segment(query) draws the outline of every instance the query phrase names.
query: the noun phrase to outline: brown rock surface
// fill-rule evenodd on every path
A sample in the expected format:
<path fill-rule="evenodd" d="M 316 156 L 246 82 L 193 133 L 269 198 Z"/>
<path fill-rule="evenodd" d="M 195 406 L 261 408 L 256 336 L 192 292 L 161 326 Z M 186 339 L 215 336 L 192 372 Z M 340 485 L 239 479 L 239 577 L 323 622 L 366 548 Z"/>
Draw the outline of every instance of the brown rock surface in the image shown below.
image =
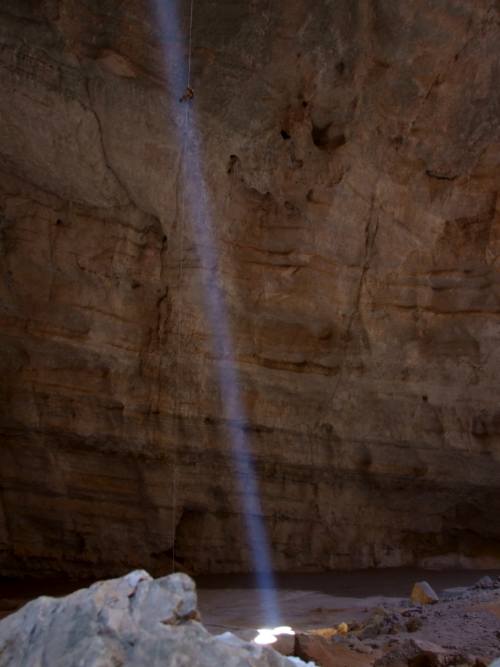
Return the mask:
<path fill-rule="evenodd" d="M 499 562 L 500 462 L 498 258 L 500 247 L 498 158 L 500 154 L 499 9 L 495 2 L 447 0 L 419 3 L 290 0 L 286 7 L 263 0 L 196 3 L 193 31 L 193 118 L 200 131 L 220 258 L 217 275 L 201 261 L 188 230 L 179 242 L 184 210 L 178 185 L 180 154 L 178 131 L 186 107 L 165 83 L 158 27 L 147 1 L 5 0 L 0 9 L 1 458 L 0 463 L 0 569 L 4 574 L 31 571 L 100 575 L 139 565 L 157 573 L 170 565 L 174 523 L 177 537 L 176 556 L 191 568 L 212 572 L 250 569 L 228 447 L 230 429 L 245 428 L 253 448 L 276 568 L 284 570 L 411 564 L 486 564 Z M 227 299 L 241 389 L 249 420 L 245 425 L 224 421 L 200 284 L 218 280 Z"/>
<path fill-rule="evenodd" d="M 390 650 L 383 656 L 374 662 L 374 667 L 407 667 L 412 664 L 424 664 L 430 667 L 437 667 L 448 664 L 447 659 L 449 656 L 443 648 L 432 643 L 424 641 L 410 639 Z"/>
<path fill-rule="evenodd" d="M 306 662 L 310 661 L 322 667 L 371 667 L 375 662 L 378 652 L 374 654 L 363 653 L 352 650 L 348 647 L 341 644 L 336 644 L 328 640 L 317 635 L 305 634 L 298 634 L 296 640 L 296 655 Z"/>

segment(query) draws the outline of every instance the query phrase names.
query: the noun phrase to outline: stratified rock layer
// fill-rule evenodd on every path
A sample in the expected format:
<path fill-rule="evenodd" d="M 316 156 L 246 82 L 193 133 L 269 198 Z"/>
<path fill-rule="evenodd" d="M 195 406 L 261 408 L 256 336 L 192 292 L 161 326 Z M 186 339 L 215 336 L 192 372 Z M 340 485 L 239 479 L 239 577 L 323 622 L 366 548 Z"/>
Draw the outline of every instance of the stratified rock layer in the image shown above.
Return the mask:
<path fill-rule="evenodd" d="M 170 566 L 175 528 L 176 558 L 194 570 L 234 571 L 252 568 L 228 445 L 231 429 L 244 429 L 255 455 L 265 521 L 278 570 L 436 563 L 498 563 L 500 530 L 499 285 L 500 226 L 497 208 L 500 148 L 499 7 L 487 1 L 446 0 L 431 2 L 292 0 L 285 5 L 259 0 L 223 0 L 194 3 L 191 126 L 198 129 L 219 257 L 217 272 L 194 242 L 180 181 L 193 145 L 190 131 L 182 153 L 183 84 L 167 85 L 162 40 L 176 40 L 172 32 L 162 36 L 152 6 L 141 0 L 4 0 L 0 12 L 1 453 L 0 466 L 0 571 L 13 574 L 29 571 L 100 575 L 140 564 L 155 572 Z M 247 417 L 245 423 L 224 420 L 216 367 L 232 361 L 213 352 L 201 285 L 214 283 L 223 289 L 235 345 L 234 356 Z M 190 7 L 182 2 L 183 26 Z"/>

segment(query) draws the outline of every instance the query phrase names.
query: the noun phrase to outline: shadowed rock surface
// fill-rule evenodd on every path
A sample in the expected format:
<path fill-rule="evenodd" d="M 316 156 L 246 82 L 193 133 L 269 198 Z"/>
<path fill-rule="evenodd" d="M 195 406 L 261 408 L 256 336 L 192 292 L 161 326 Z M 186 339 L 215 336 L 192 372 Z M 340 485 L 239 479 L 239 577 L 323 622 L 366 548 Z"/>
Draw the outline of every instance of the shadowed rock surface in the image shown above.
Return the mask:
<path fill-rule="evenodd" d="M 0 571 L 5 574 L 66 572 L 78 576 L 100 576 L 141 565 L 156 573 L 170 567 L 174 525 L 177 558 L 194 571 L 248 571 L 251 567 L 228 446 L 230 429 L 245 429 L 252 445 L 260 481 L 264 514 L 278 570 L 436 564 L 490 566 L 499 562 L 500 384 L 498 160 L 500 155 L 499 6 L 489 1 L 439 0 L 427 2 L 292 0 L 285 5 L 261 0 L 196 1 L 193 29 L 192 121 L 199 129 L 220 257 L 217 273 L 196 255 L 187 220 L 180 240 L 184 208 L 178 182 L 181 156 L 178 133 L 184 118 L 183 90 L 166 86 L 160 34 L 151 6 L 142 0 L 4 0 L 0 9 L 0 410 Z M 217 281 L 227 299 L 240 384 L 248 418 L 245 424 L 224 422 L 209 333 L 202 301 L 201 281 Z M 172 478 L 175 467 L 177 495 L 173 508 Z"/>

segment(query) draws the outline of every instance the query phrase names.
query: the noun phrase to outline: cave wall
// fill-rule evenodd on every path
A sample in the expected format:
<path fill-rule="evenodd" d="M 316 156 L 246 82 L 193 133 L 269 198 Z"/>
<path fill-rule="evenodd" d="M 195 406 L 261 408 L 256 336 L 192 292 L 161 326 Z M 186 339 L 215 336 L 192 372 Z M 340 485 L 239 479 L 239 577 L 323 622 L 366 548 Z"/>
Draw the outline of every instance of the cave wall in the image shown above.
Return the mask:
<path fill-rule="evenodd" d="M 500 563 L 500 360 L 499 217 L 497 203 L 500 180 L 500 7 L 498 2 L 358 0 L 194 0 L 191 122 L 199 129 L 220 257 L 218 271 L 205 265 L 189 232 L 179 182 L 183 159 L 179 139 L 185 112 L 178 90 L 166 83 L 161 34 L 151 6 L 143 0 L 5 0 L 0 8 L 0 436 L 0 572 L 101 576 L 138 565 L 160 573 L 170 568 L 174 528 L 177 559 L 194 571 L 243 571 L 251 568 L 228 444 L 231 429 L 244 428 L 252 447 L 260 482 L 263 512 L 277 570 L 300 570 L 420 564 L 488 565 Z M 202 282 L 217 280 L 226 297 L 247 424 L 224 420 L 215 370 L 217 363 L 204 314 Z M 190 7 L 181 1 L 184 24 Z"/>

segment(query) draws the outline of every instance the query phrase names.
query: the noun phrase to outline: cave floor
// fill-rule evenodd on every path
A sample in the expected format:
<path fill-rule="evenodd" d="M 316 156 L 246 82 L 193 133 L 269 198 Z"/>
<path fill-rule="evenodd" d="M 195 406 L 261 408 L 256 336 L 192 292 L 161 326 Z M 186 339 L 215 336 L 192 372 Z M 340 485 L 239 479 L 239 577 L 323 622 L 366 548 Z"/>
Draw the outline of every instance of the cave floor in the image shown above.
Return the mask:
<path fill-rule="evenodd" d="M 474 584 L 487 574 L 493 578 L 499 575 L 499 571 L 428 571 L 409 569 L 390 569 L 353 572 L 289 575 L 277 576 L 277 602 L 281 615 L 280 624 L 291 626 L 298 632 L 338 626 L 341 622 L 366 624 L 375 611 L 381 607 L 391 612 L 412 614 L 408 618 L 417 618 L 422 625 L 415 631 L 381 635 L 372 641 L 365 641 L 363 648 L 368 654 L 361 655 L 356 650 L 339 655 L 347 665 L 370 665 L 395 642 L 413 638 L 434 643 L 446 649 L 457 650 L 465 655 L 476 655 L 487 662 L 500 655 L 500 589 L 484 590 L 473 589 Z M 264 626 L 258 593 L 252 585 L 252 578 L 235 575 L 199 577 L 198 582 L 199 606 L 204 624 L 214 634 L 230 631 L 246 639 L 255 638 L 255 629 Z M 414 582 L 427 580 L 441 598 L 439 604 L 417 608 L 410 602 L 410 593 Z"/>
<path fill-rule="evenodd" d="M 424 608 L 421 612 L 422 628 L 408 636 L 434 642 L 444 647 L 453 647 L 490 659 L 500 654 L 500 589 L 484 591 L 465 590 L 487 574 L 493 577 L 500 576 L 500 571 L 427 571 L 411 569 L 391 569 L 322 573 L 277 575 L 276 580 L 278 606 L 281 614 L 280 624 L 291 625 L 297 632 L 336 626 L 340 623 L 364 623 L 377 607 L 400 611 L 411 606 L 409 597 L 413 582 L 427 580 L 442 599 L 439 604 Z M 246 639 L 255 637 L 255 629 L 264 625 L 258 594 L 250 575 L 213 575 L 196 577 L 199 600 L 199 607 L 204 625 L 214 634 L 231 631 Z M 87 581 L 48 580 L 20 581 L 0 579 L 0 619 L 39 595 L 64 595 L 91 583 Z M 462 594 L 454 595 L 449 589 L 462 589 Z M 379 641 L 391 641 L 392 637 L 385 637 Z"/>
<path fill-rule="evenodd" d="M 282 615 L 281 622 L 304 630 L 345 621 L 347 612 L 357 619 L 365 615 L 364 609 L 369 609 L 385 603 L 396 606 L 408 600 L 414 582 L 427 580 L 439 595 L 446 589 L 472 586 L 482 577 L 486 575 L 493 577 L 500 576 L 500 570 L 452 570 L 440 571 L 404 568 L 340 572 L 281 574 L 276 577 L 278 605 Z M 263 621 L 258 596 L 252 575 L 214 575 L 197 577 L 199 604 L 205 625 L 215 632 L 218 627 L 235 630 L 261 627 Z"/>

